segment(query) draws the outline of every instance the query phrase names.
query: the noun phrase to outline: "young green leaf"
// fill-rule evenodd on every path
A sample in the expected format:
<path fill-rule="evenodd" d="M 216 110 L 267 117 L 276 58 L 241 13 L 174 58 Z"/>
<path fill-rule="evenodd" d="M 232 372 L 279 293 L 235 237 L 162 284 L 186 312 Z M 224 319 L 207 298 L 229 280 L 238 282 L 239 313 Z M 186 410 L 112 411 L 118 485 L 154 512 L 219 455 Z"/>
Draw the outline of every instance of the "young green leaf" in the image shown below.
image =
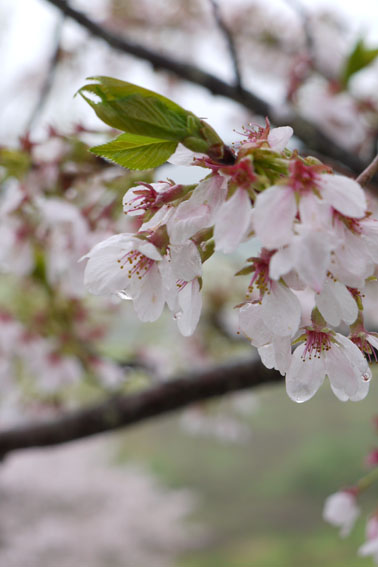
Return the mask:
<path fill-rule="evenodd" d="M 166 162 L 169 157 L 173 154 L 177 146 L 177 142 L 156 138 L 125 133 L 108 143 L 91 148 L 91 151 L 97 155 L 130 169 L 142 170 L 157 167 Z"/>
<path fill-rule="evenodd" d="M 99 118 L 112 127 L 134 134 L 157 137 L 167 140 L 174 140 L 179 141 L 191 135 L 200 135 L 201 121 L 191 113 L 162 96 L 132 84 L 104 77 L 97 78 L 98 83 L 92 83 L 84 86 L 79 92 L 95 111 Z M 87 95 L 93 95 L 97 98 L 97 102 Z"/>
<path fill-rule="evenodd" d="M 376 48 L 371 49 L 365 46 L 363 39 L 359 39 L 356 44 L 353 50 L 350 54 L 346 61 L 344 68 L 342 72 L 341 81 L 342 85 L 346 88 L 350 79 L 353 75 L 367 66 L 375 60 L 378 56 L 378 49 Z"/>
<path fill-rule="evenodd" d="M 226 163 L 233 159 L 232 152 L 223 142 L 216 132 L 204 121 L 163 96 L 133 84 L 107 77 L 93 77 L 93 82 L 86 85 L 79 90 L 80 95 L 87 101 L 102 121 L 111 126 L 127 133 L 129 136 L 121 136 L 112 142 L 92 149 L 96 154 L 133 169 L 153 168 L 165 162 L 175 150 L 179 142 L 193 151 L 207 154 L 214 159 Z"/>

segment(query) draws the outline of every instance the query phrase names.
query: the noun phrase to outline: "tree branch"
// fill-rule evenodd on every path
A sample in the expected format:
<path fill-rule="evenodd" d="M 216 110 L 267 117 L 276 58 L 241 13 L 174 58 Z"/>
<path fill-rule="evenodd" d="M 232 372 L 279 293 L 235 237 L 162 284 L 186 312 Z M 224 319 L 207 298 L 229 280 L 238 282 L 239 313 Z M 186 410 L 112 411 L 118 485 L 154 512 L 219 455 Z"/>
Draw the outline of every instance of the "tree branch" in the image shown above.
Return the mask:
<path fill-rule="evenodd" d="M 375 158 L 373 160 L 357 178 L 356 181 L 363 187 L 367 185 L 378 172 L 378 153 Z"/>
<path fill-rule="evenodd" d="M 227 43 L 233 66 L 234 70 L 236 85 L 238 89 L 242 89 L 242 78 L 239 63 L 237 51 L 233 36 L 224 21 L 221 15 L 219 6 L 216 0 L 210 0 L 215 20 Z"/>
<path fill-rule="evenodd" d="M 46 102 L 52 88 L 61 51 L 61 42 L 64 20 L 64 16 L 58 19 L 58 21 L 54 29 L 53 38 L 53 50 L 44 81 L 37 101 L 28 120 L 25 130 L 28 132 L 32 129 Z"/>
<path fill-rule="evenodd" d="M 29 448 L 56 445 L 135 424 L 148 419 L 178 410 L 194 403 L 268 383 L 282 382 L 284 378 L 277 372 L 266 369 L 258 359 L 238 361 L 212 367 L 201 372 L 187 374 L 152 387 L 144 391 L 126 396 L 117 395 L 100 404 L 91 407 L 68 412 L 64 415 L 48 421 L 33 423 L 0 432 L 0 456 L 3 457 L 11 451 Z"/>
<path fill-rule="evenodd" d="M 214 95 L 220 95 L 243 105 L 246 109 L 263 116 L 271 116 L 275 125 L 285 125 L 290 124 L 293 128 L 297 137 L 303 140 L 308 147 L 315 151 L 325 154 L 349 167 L 354 173 L 359 173 L 365 166 L 361 159 L 353 153 L 345 150 L 336 144 L 314 125 L 295 114 L 283 117 L 265 101 L 251 92 L 229 84 L 193 65 L 181 62 L 129 41 L 97 24 L 81 12 L 73 8 L 64 0 L 46 0 L 90 32 L 93 35 L 102 39 L 109 45 L 117 50 L 144 60 L 152 64 L 154 68 L 167 71 L 182 79 L 205 88 Z"/>

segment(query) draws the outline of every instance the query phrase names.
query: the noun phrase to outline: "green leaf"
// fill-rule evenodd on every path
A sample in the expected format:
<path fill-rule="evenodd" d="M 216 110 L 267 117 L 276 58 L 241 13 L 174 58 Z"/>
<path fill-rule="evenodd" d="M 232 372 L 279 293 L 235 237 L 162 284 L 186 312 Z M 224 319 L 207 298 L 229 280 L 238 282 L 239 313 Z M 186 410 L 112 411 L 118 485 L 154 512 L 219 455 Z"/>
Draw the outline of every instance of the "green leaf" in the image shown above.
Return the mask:
<path fill-rule="evenodd" d="M 101 89 L 106 96 L 108 100 L 113 100 L 136 94 L 141 95 L 144 97 L 152 97 L 159 100 L 172 110 L 176 112 L 181 112 L 187 114 L 192 114 L 185 110 L 180 106 L 169 99 L 153 91 L 144 88 L 137 85 L 109 77 L 103 76 L 98 76 L 94 77 L 90 77 L 87 79 L 95 81 L 98 83 L 84 86 L 79 91 L 85 90 L 89 87 L 96 87 Z"/>
<path fill-rule="evenodd" d="M 185 110 L 168 99 L 156 93 L 129 83 L 106 77 L 96 77 L 97 82 L 86 85 L 79 90 L 80 94 L 92 107 L 100 119 L 112 127 L 134 134 L 161 138 L 167 140 L 174 140 L 179 141 L 191 135 L 200 134 L 201 121 L 190 112 Z M 97 102 L 87 95 L 95 95 Z"/>
<path fill-rule="evenodd" d="M 130 169 L 142 170 L 157 167 L 165 163 L 174 152 L 177 146 L 177 142 L 156 138 L 125 133 L 110 142 L 106 144 L 91 148 L 91 151 L 97 155 Z"/>
<path fill-rule="evenodd" d="M 356 73 L 366 67 L 375 60 L 378 56 L 378 48 L 373 49 L 367 48 L 362 38 L 357 41 L 357 42 L 345 63 L 342 73 L 341 78 L 341 82 L 344 88 L 346 88 L 351 77 Z"/>
<path fill-rule="evenodd" d="M 215 131 L 204 121 L 163 96 L 133 84 L 107 77 L 96 77 L 89 79 L 95 81 L 82 87 L 78 92 L 94 110 L 99 118 L 110 126 L 126 132 L 128 136 L 121 136 L 109 144 L 94 148 L 93 152 L 121 165 L 134 169 L 147 169 L 155 167 L 165 162 L 175 150 L 179 142 L 193 151 L 204 153 L 217 160 L 222 160 L 228 149 Z"/>
<path fill-rule="evenodd" d="M 29 154 L 21 150 L 2 147 L 0 150 L 0 166 L 5 169 L 4 180 L 8 177 L 14 177 L 20 179 L 22 179 L 29 169 L 31 165 L 31 159 Z"/>

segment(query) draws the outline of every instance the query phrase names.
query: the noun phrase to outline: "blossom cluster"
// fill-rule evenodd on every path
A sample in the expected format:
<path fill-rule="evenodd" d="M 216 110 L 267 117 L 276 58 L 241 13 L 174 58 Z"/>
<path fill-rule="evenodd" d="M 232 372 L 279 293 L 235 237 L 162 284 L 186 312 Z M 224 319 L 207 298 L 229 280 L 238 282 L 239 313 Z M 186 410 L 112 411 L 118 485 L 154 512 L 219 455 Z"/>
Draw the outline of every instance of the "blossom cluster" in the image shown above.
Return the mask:
<path fill-rule="evenodd" d="M 35 143 L 24 137 L 18 150 L 0 146 L 0 178 L 2 190 L 0 198 L 0 232 L 2 244 L 0 252 L 0 268 L 2 275 L 0 289 L 0 368 L 2 401 L 7 400 L 2 409 L 1 419 L 20 419 L 20 408 L 28 397 L 33 399 L 34 406 L 39 412 L 55 408 L 68 399 L 67 390 L 74 391 L 86 377 L 100 390 L 117 388 L 125 382 L 125 370 L 101 351 L 99 343 L 107 337 L 116 307 L 108 300 L 94 302 L 89 300 L 83 285 L 83 265 L 77 261 L 94 244 L 117 231 L 119 219 L 124 217 L 119 203 L 117 185 L 120 171 L 98 160 L 89 153 L 80 128 L 71 136 L 64 136 L 52 129 L 43 142 Z"/>
<path fill-rule="evenodd" d="M 241 243 L 248 242 L 253 250 L 259 243 L 260 253 L 247 258 L 246 264 L 237 274 L 250 277 L 244 300 L 238 307 L 240 331 L 258 350 L 264 364 L 286 375 L 287 392 L 294 401 L 301 402 L 311 399 L 327 375 L 333 391 L 340 400 L 360 400 L 367 395 L 371 373 L 367 360 L 378 346 L 378 335 L 366 331 L 363 320 L 364 289 L 374 280 L 378 254 L 378 222 L 369 211 L 365 193 L 356 181 L 336 173 L 315 158 L 303 158 L 286 147 L 293 133 L 290 127 L 270 128 L 268 120 L 265 127 L 253 126 L 244 130 L 245 138 L 218 162 L 203 154 L 193 153 L 180 145 L 171 158 L 171 163 L 200 166 L 207 170 L 207 176 L 196 185 L 180 185 L 170 180 L 153 184 L 142 183 L 127 191 L 123 200 L 124 214 L 140 219 L 137 233 L 116 234 L 97 244 L 86 256 L 85 285 L 94 294 L 114 294 L 133 302 L 136 313 L 142 321 L 157 321 L 166 303 L 184 336 L 191 335 L 195 330 L 201 310 L 202 265 L 216 251 L 232 254 Z M 340 325 L 350 326 L 349 336 L 340 333 Z"/>

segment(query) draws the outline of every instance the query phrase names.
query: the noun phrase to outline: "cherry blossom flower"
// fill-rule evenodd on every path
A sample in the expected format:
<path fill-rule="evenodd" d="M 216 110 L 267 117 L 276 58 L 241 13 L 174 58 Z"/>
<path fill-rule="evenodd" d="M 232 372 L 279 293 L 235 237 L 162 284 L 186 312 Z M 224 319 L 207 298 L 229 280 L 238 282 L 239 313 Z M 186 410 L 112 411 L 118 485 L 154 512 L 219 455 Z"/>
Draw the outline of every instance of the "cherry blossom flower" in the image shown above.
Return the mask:
<path fill-rule="evenodd" d="M 167 182 L 151 183 L 141 183 L 140 185 L 130 188 L 125 194 L 123 200 L 123 207 L 124 213 L 133 216 L 137 216 L 144 215 L 149 210 L 157 208 L 157 202 L 160 196 L 171 188 L 171 184 Z"/>
<path fill-rule="evenodd" d="M 293 129 L 289 125 L 271 129 L 269 120 L 267 117 L 265 127 L 263 127 L 257 124 L 251 124 L 249 128 L 243 128 L 243 134 L 247 136 L 247 140 L 241 142 L 241 146 L 243 153 L 247 150 L 257 148 L 265 149 L 280 153 L 284 150 L 293 134 Z"/>
<path fill-rule="evenodd" d="M 241 307 L 239 317 L 240 329 L 249 339 L 254 346 L 260 347 L 272 342 L 273 337 L 293 337 L 299 327 L 301 310 L 299 301 L 292 291 L 284 284 L 272 280 L 269 276 L 269 268 L 271 253 L 263 249 L 258 257 L 250 258 L 253 276 L 249 286 L 249 292 L 252 296 L 251 300 Z M 258 297 L 253 300 L 253 294 L 257 294 L 258 289 Z"/>
<path fill-rule="evenodd" d="M 88 258 L 84 276 L 84 282 L 88 290 L 97 295 L 104 295 L 119 294 L 122 298 L 134 300 L 134 307 L 141 321 L 154 321 L 160 316 L 164 306 L 165 299 L 161 275 L 157 265 L 162 259 L 162 255 L 153 243 L 129 233 L 123 234 L 115 235 L 96 245 L 84 258 Z"/>
<path fill-rule="evenodd" d="M 201 274 L 201 259 L 196 245 L 191 241 L 179 245 L 169 244 L 167 255 L 163 255 L 153 243 L 136 235 L 126 233 L 113 236 L 95 246 L 85 257 L 88 261 L 85 271 L 85 284 L 91 292 L 101 295 L 117 294 L 124 299 L 132 299 L 137 316 L 143 321 L 154 321 L 160 316 L 166 301 L 177 319 L 180 331 L 185 335 L 192 334 L 198 322 L 202 305 L 198 278 Z"/>
<path fill-rule="evenodd" d="M 285 184 L 273 185 L 258 195 L 255 206 L 254 223 L 255 231 L 263 246 L 269 249 L 275 249 L 291 242 L 294 233 L 293 226 L 296 216 L 302 214 L 309 216 L 309 208 L 313 217 L 321 216 L 324 202 L 343 215 L 353 218 L 363 218 L 366 213 L 366 198 L 362 189 L 357 182 L 344 176 L 325 173 L 319 173 L 319 166 L 307 166 L 299 160 L 291 161 L 289 166 L 290 174 Z M 306 205 L 306 211 L 301 206 L 301 198 L 304 194 L 307 198 Z"/>
<path fill-rule="evenodd" d="M 200 255 L 196 246 L 192 241 L 188 241 L 185 245 L 170 245 L 168 254 L 161 265 L 161 269 L 166 292 L 166 300 L 169 308 L 173 313 L 180 331 L 184 336 L 188 336 L 192 335 L 198 323 L 202 307 L 202 302 L 199 278 L 202 272 L 202 265 Z"/>
<path fill-rule="evenodd" d="M 376 565 L 378 565 L 378 519 L 376 515 L 372 515 L 368 520 L 366 527 L 366 542 L 359 548 L 358 553 L 360 556 L 365 557 L 371 555 Z"/>
<path fill-rule="evenodd" d="M 355 491 L 351 490 L 343 490 L 331 495 L 326 499 L 323 511 L 323 516 L 324 520 L 333 525 L 340 528 L 340 533 L 341 537 L 346 537 L 351 531 L 360 512 L 359 508 L 357 505 Z"/>
<path fill-rule="evenodd" d="M 333 275 L 348 286 L 359 288 L 364 287 L 365 280 L 374 273 L 376 258 L 377 258 L 378 234 L 376 220 L 367 218 L 361 220 L 335 215 L 333 224 L 337 245 L 332 255 L 330 269 Z"/>
<path fill-rule="evenodd" d="M 326 329 L 306 328 L 304 336 L 305 342 L 295 349 L 286 376 L 286 387 L 289 397 L 299 403 L 309 400 L 318 390 L 327 375 L 334 393 L 341 401 L 351 400 L 356 401 L 363 399 L 368 394 L 371 373 L 366 360 L 361 352 L 353 342 L 342 335 Z"/>

